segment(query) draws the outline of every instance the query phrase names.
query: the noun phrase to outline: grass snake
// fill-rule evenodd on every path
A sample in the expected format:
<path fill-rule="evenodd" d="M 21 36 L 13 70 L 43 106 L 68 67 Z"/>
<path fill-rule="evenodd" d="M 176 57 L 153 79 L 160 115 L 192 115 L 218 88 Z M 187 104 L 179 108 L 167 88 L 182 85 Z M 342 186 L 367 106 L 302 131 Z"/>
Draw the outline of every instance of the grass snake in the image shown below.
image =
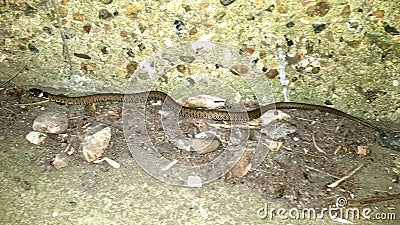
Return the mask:
<path fill-rule="evenodd" d="M 161 101 L 181 116 L 195 118 L 205 118 L 220 121 L 246 121 L 259 118 L 264 112 L 277 109 L 294 109 L 301 110 L 318 111 L 336 115 L 352 120 L 372 129 L 379 132 L 379 138 L 378 143 L 383 146 L 394 149 L 400 150 L 400 131 L 387 131 L 377 126 L 371 124 L 362 119 L 353 116 L 337 109 L 325 106 L 304 103 L 292 102 L 277 102 L 261 106 L 257 108 L 247 111 L 238 111 L 234 112 L 222 110 L 185 107 L 178 103 L 166 93 L 158 91 L 149 91 L 130 94 L 108 93 L 104 93 L 75 97 L 71 97 L 63 95 L 55 95 L 42 90 L 40 89 L 34 88 L 29 90 L 30 94 L 36 97 L 41 97 L 57 103 L 66 104 L 90 104 L 98 102 L 118 102 L 141 103 L 154 100 Z"/>

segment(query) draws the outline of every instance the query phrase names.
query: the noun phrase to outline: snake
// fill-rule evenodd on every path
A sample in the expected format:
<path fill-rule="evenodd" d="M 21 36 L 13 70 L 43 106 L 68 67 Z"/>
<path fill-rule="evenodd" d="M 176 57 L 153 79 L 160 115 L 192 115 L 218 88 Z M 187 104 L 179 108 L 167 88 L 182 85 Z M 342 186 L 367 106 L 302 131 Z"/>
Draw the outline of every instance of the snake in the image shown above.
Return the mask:
<path fill-rule="evenodd" d="M 296 102 L 276 102 L 260 106 L 251 110 L 243 111 L 234 111 L 213 109 L 195 108 L 184 106 L 180 104 L 167 94 L 163 92 L 154 90 L 129 94 L 113 93 L 103 93 L 73 97 L 69 96 L 52 94 L 37 88 L 33 88 L 28 91 L 33 97 L 39 97 L 61 104 L 86 105 L 101 102 L 116 102 L 139 103 L 150 101 L 161 101 L 169 107 L 180 116 L 185 117 L 205 119 L 205 118 L 217 121 L 247 121 L 256 119 L 262 116 L 266 112 L 271 110 L 294 109 L 298 110 L 317 111 L 336 115 L 353 121 L 359 123 L 380 133 L 379 134 L 380 139 L 378 143 L 383 146 L 400 150 L 400 131 L 387 131 L 364 120 L 334 108 L 326 106 Z"/>

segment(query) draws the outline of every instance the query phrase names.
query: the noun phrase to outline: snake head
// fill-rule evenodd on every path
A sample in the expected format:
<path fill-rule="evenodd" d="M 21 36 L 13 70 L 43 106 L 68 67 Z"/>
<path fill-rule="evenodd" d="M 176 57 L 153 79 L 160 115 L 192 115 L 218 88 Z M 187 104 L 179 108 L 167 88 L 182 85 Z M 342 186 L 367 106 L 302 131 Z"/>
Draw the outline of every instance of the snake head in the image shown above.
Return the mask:
<path fill-rule="evenodd" d="M 34 88 L 33 88 L 29 90 L 29 92 L 32 96 L 36 97 L 40 97 L 47 98 L 48 96 L 47 92 L 44 91 L 40 89 Z"/>

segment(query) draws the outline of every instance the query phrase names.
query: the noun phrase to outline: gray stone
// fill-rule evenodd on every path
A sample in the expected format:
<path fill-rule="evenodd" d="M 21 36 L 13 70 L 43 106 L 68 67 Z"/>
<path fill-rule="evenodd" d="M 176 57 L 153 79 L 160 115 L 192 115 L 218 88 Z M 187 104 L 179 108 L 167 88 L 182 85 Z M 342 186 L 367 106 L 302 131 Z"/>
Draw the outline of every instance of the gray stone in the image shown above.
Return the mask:
<path fill-rule="evenodd" d="M 62 133 L 66 131 L 68 127 L 68 118 L 64 115 L 65 114 L 48 112 L 41 115 L 36 118 L 33 123 L 33 130 L 40 132 L 52 134 L 58 134 Z"/>

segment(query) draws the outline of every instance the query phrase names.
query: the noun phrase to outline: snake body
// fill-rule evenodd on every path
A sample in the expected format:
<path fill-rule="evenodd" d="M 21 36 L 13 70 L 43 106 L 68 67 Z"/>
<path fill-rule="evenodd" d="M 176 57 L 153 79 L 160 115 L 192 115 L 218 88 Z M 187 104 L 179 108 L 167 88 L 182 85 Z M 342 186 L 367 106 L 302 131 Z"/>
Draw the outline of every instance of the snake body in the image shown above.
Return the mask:
<path fill-rule="evenodd" d="M 62 95 L 56 95 L 43 91 L 44 90 L 34 88 L 29 90 L 29 91 L 33 96 L 45 98 L 51 101 L 63 104 L 90 104 L 98 102 L 119 102 L 140 103 L 148 101 L 157 100 L 161 101 L 181 116 L 185 117 L 200 118 L 206 118 L 218 121 L 246 121 L 259 118 L 263 113 L 270 110 L 281 109 L 313 110 L 337 115 L 359 123 L 372 129 L 378 131 L 382 131 L 382 129 L 359 118 L 355 117 L 337 109 L 325 106 L 294 102 L 278 102 L 269 104 L 247 111 L 233 112 L 229 111 L 193 108 L 183 106 L 175 101 L 174 99 L 167 94 L 159 91 L 149 91 L 131 94 L 105 93 L 89 95 L 77 97 L 70 97 Z"/>

